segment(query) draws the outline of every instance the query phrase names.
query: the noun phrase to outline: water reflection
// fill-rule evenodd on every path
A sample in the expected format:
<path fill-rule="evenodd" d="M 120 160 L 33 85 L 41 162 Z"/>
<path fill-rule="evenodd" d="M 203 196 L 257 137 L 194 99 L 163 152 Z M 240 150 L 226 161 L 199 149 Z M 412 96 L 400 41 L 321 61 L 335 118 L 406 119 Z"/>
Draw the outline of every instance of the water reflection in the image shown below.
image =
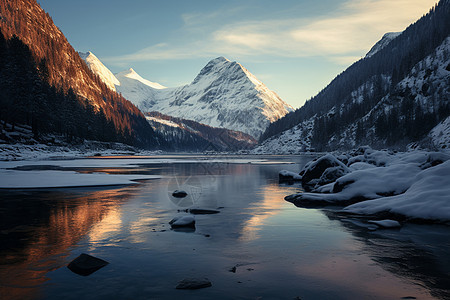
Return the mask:
<path fill-rule="evenodd" d="M 450 238 L 448 226 L 439 225 L 411 224 L 406 224 L 400 229 L 381 229 L 374 231 L 370 231 L 366 228 L 355 225 L 353 222 L 348 222 L 346 218 L 341 218 L 332 211 L 325 212 L 330 219 L 339 220 L 344 227 L 356 237 L 359 241 L 363 242 L 363 251 L 369 255 L 371 259 L 384 269 L 391 273 L 415 282 L 419 285 L 427 287 L 432 296 L 441 299 L 450 299 L 450 262 L 448 255 L 450 252 Z M 391 290 L 396 290 L 393 286 Z"/>
<path fill-rule="evenodd" d="M 283 187 L 277 184 L 270 184 L 263 187 L 255 196 L 258 201 L 254 203 L 248 208 L 249 212 L 249 219 L 242 225 L 240 240 L 243 241 L 251 241 L 259 238 L 258 232 L 259 232 L 267 219 L 280 213 L 282 207 L 285 203 L 281 200 L 289 193 L 298 192 L 298 189 Z M 257 199 L 261 197 L 261 200 Z"/>
<path fill-rule="evenodd" d="M 39 286 L 47 281 L 46 274 L 51 271 L 66 265 L 70 249 L 88 233 L 92 226 L 105 219 L 108 224 L 114 224 L 119 218 L 118 206 L 133 195 L 133 188 L 125 188 L 101 190 L 82 190 L 42 192 L 3 192 L 0 204 L 0 294 L 3 299 L 29 299 L 39 297 Z M 110 226 L 100 225 L 94 232 L 92 237 L 94 241 L 111 230 Z"/>
<path fill-rule="evenodd" d="M 432 245 L 432 250 L 419 247 L 417 243 L 391 236 L 381 239 L 371 233 L 370 237 L 358 235 L 361 231 L 351 229 L 338 218 L 326 217 L 321 211 L 300 209 L 283 200 L 284 196 L 300 190 L 297 185 L 278 185 L 278 173 L 281 168 L 298 172 L 309 157 L 292 165 L 215 164 L 210 162 L 138 165 L 135 170 L 164 175 L 164 179 L 145 182 L 137 186 L 115 189 L 70 189 L 47 192 L 19 192 L 6 194 L 0 203 L 0 254 L 1 260 L 0 271 L 1 295 L 7 295 L 11 298 L 38 298 L 36 294 L 42 290 L 44 298 L 55 299 L 65 298 L 76 299 L 88 297 L 106 299 L 174 299 L 222 299 L 233 298 L 254 299 L 260 296 L 271 299 L 291 299 L 299 296 L 306 299 L 395 298 L 414 296 L 432 297 L 423 286 L 426 276 L 439 284 L 426 283 L 436 297 L 448 295 L 437 292 L 446 282 L 441 278 L 449 268 L 448 264 L 440 271 L 415 270 L 415 266 L 428 264 L 433 268 L 439 269 L 438 263 L 446 260 L 448 238 L 422 243 Z M 178 182 L 188 182 L 200 190 L 192 205 L 204 208 L 219 209 L 220 213 L 212 215 L 196 215 L 196 228 L 194 232 L 181 232 L 170 230 L 169 221 L 183 209 L 169 197 L 174 188 L 171 184 L 171 178 Z M 91 253 L 110 262 L 108 266 L 87 278 L 82 278 L 61 267 L 82 252 Z M 204 275 L 213 281 L 213 288 L 189 293 L 173 289 L 180 279 Z M 134 172 L 129 169 L 109 169 L 108 172 Z M 426 260 L 418 264 L 405 255 Z M 439 258 L 433 253 L 439 248 L 444 249 Z M 238 266 L 236 273 L 228 272 L 232 266 Z M 402 275 L 401 270 L 414 276 Z M 393 262 L 383 261 L 390 258 Z"/>

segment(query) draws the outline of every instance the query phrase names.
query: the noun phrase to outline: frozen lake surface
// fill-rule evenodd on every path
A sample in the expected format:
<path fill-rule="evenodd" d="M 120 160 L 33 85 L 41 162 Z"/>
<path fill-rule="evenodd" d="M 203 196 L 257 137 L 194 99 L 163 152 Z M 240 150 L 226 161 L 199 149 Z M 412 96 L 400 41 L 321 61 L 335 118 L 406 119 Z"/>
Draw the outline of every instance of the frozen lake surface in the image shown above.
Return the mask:
<path fill-rule="evenodd" d="M 299 185 L 278 184 L 278 171 L 285 170 L 298 172 L 312 156 L 217 157 L 176 156 L 172 157 L 120 158 L 99 158 L 72 160 L 27 161 L 2 163 L 2 168 L 17 168 L 11 171 L 29 177 L 26 172 L 36 172 L 41 176 L 54 176 L 70 172 L 69 181 L 79 180 L 76 176 L 105 175 L 101 182 L 114 174 L 146 179 L 135 184 L 95 187 L 0 190 L 0 294 L 2 299 L 294 299 L 450 299 L 450 227 L 441 225 L 405 224 L 402 228 L 372 230 L 359 226 L 358 220 L 339 217 L 334 213 L 336 208 L 316 209 L 298 208 L 282 199 L 287 195 L 302 191 Z M 71 272 L 66 266 L 83 252 L 108 261 L 108 265 L 86 277 Z M 196 228 L 189 230 L 171 230 L 168 221 L 188 213 L 181 211 L 191 207 L 220 210 L 217 214 L 195 215 Z M 179 281 L 189 277 L 209 278 L 213 287 L 196 290 L 175 290 Z M 188 192 L 187 198 L 174 198 L 171 193 L 176 189 Z"/>

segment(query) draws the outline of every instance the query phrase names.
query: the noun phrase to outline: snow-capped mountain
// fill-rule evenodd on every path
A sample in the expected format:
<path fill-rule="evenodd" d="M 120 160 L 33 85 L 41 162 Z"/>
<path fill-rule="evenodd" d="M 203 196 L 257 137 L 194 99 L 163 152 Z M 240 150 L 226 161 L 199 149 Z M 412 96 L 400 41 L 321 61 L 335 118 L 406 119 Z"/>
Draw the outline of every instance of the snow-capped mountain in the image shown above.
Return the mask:
<path fill-rule="evenodd" d="M 98 75 L 103 82 L 112 90 L 116 91 L 124 95 L 130 101 L 137 106 L 139 106 L 143 103 L 154 99 L 155 90 L 163 89 L 167 88 L 158 83 L 152 82 L 143 78 L 131 68 L 115 74 L 114 74 L 91 52 L 89 51 L 85 53 L 79 51 L 78 53 L 85 62 L 91 71 Z"/>
<path fill-rule="evenodd" d="M 366 55 L 366 57 L 370 57 L 374 55 L 374 54 L 378 52 L 385 47 L 394 39 L 399 36 L 402 32 L 387 32 L 389 33 L 385 33 L 381 39 L 372 47 Z"/>
<path fill-rule="evenodd" d="M 268 125 L 282 117 L 293 110 L 291 106 L 283 101 L 276 93 L 270 90 L 258 79 L 239 63 L 230 61 L 222 56 L 210 61 L 200 72 L 192 83 L 178 88 L 166 88 L 161 85 L 142 78 L 132 69 L 118 73 L 115 77 L 119 83 L 115 83 L 116 90 L 138 107 L 143 112 L 157 111 L 170 116 L 191 120 L 211 126 L 244 132 L 258 138 Z M 95 72 L 94 66 L 99 65 L 87 62 L 89 67 Z"/>
<path fill-rule="evenodd" d="M 83 59 L 91 70 L 93 72 L 100 77 L 100 78 L 107 86 L 109 88 L 114 91 L 116 91 L 115 85 L 119 85 L 120 83 L 111 71 L 106 67 L 103 64 L 92 52 L 88 52 L 84 53 L 82 52 L 78 52 L 79 56 Z"/>
<path fill-rule="evenodd" d="M 251 135 L 257 138 L 271 122 L 275 121 L 291 111 L 292 107 L 286 103 L 274 92 L 270 90 L 252 74 L 239 63 L 230 61 L 222 56 L 210 61 L 200 72 L 192 83 L 178 88 L 162 90 L 155 94 L 154 100 L 149 99 L 136 105 L 143 111 L 158 111 L 168 115 L 195 121 L 211 126 L 240 131 Z"/>

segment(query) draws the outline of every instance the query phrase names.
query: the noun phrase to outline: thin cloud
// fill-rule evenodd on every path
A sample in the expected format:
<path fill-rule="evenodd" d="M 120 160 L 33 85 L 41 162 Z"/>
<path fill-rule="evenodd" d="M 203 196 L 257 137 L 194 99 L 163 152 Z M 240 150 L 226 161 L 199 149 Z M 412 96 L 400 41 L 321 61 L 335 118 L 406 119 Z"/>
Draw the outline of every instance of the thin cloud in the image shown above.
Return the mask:
<path fill-rule="evenodd" d="M 115 65 L 128 61 L 172 60 L 196 57 L 210 57 L 222 55 L 233 57 L 245 57 L 269 55 L 275 57 L 296 57 L 323 56 L 336 63 L 343 64 L 348 64 L 360 58 L 355 52 L 363 56 L 384 33 L 391 31 L 401 31 L 428 11 L 438 1 L 432 0 L 359 0 L 344 2 L 339 9 L 325 16 L 307 19 L 303 18 L 283 20 L 276 19 L 259 21 L 253 20 L 242 22 L 226 23 L 230 16 L 240 8 L 224 12 L 213 12 L 206 14 L 186 14 L 182 16 L 184 27 L 180 29 L 179 36 L 175 39 L 154 45 L 131 54 L 122 56 L 106 58 L 105 61 Z M 221 19 L 216 23 L 212 22 L 217 18 Z"/>

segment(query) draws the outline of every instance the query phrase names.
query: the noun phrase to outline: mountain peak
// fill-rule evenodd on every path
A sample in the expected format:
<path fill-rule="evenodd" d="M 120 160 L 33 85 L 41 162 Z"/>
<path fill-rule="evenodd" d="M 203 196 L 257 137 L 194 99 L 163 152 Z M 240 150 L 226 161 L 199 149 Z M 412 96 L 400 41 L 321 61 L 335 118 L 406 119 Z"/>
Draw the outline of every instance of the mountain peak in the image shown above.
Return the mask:
<path fill-rule="evenodd" d="M 213 59 L 208 63 L 213 63 L 215 64 L 220 63 L 229 62 L 231 61 L 226 58 L 222 56 L 221 56 L 219 57 L 218 57 L 214 59 Z"/>
<path fill-rule="evenodd" d="M 124 77 L 125 78 L 133 79 L 138 81 L 154 89 L 165 89 L 166 87 L 158 83 L 152 82 L 140 76 L 133 68 L 129 68 L 128 70 L 125 70 L 116 74 L 116 79 L 117 77 L 119 81 L 122 81 Z"/>
<path fill-rule="evenodd" d="M 177 117 L 193 120 L 210 126 L 226 128 L 241 131 L 258 138 L 269 124 L 280 118 L 292 110 L 291 106 L 286 103 L 274 92 L 269 89 L 259 80 L 238 62 L 228 60 L 224 57 L 218 57 L 208 62 L 196 77 L 192 83 L 176 89 L 170 90 L 165 94 L 158 95 L 154 101 L 148 101 L 148 106 L 142 109 L 149 111 L 153 110 Z"/>
<path fill-rule="evenodd" d="M 115 85 L 119 85 L 120 83 L 117 79 L 108 68 L 103 65 L 103 64 L 92 52 L 88 51 L 89 52 L 78 52 L 79 56 L 83 59 L 91 70 L 100 77 L 100 78 L 111 90 L 115 91 Z"/>

